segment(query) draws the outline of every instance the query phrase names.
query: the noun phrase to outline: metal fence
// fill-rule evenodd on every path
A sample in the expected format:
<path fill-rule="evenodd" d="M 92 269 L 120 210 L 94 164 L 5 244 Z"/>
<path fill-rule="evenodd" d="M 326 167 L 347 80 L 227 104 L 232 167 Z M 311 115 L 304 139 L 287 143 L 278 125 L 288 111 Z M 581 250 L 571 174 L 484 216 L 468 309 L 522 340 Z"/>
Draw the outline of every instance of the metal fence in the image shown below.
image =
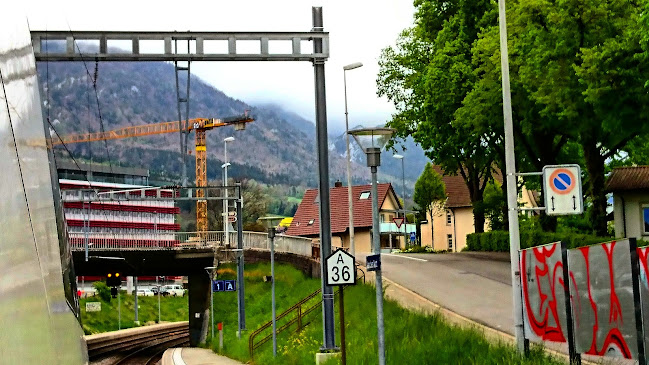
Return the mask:
<path fill-rule="evenodd" d="M 88 238 L 83 232 L 72 232 L 67 235 L 70 246 L 73 251 L 85 250 L 87 241 L 89 250 L 157 250 L 188 248 L 207 248 L 226 247 L 225 235 L 223 231 L 206 231 L 204 232 L 170 232 L 153 233 L 143 236 L 128 234 L 96 233 L 88 234 Z M 312 240 L 307 238 L 293 236 L 277 235 L 275 239 L 275 252 L 290 253 L 308 257 L 312 257 Z M 243 249 L 250 249 L 269 250 L 270 246 L 267 234 L 259 232 L 243 232 Z M 237 247 L 237 232 L 229 232 L 228 242 L 230 247 Z"/>

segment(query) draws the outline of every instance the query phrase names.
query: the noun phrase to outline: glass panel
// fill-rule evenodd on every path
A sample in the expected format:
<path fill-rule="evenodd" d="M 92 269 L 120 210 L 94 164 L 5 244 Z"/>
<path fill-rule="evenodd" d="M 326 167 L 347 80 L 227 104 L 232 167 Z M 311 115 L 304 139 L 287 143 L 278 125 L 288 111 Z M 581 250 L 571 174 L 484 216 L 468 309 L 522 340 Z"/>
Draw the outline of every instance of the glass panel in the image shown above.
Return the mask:
<path fill-rule="evenodd" d="M 649 234 L 649 206 L 647 206 L 643 208 L 643 219 L 644 233 Z"/>

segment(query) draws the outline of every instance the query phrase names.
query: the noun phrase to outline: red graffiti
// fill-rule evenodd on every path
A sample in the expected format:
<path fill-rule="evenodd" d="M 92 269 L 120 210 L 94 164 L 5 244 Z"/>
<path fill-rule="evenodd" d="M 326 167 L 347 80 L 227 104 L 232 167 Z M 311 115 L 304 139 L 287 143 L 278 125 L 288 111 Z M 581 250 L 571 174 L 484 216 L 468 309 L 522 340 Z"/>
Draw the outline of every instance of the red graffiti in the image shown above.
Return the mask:
<path fill-rule="evenodd" d="M 642 248 L 637 248 L 638 256 L 641 268 L 644 272 L 645 274 L 645 278 L 649 278 L 649 268 L 648 261 L 649 251 L 649 247 L 646 247 Z"/>
<path fill-rule="evenodd" d="M 600 326 L 600 322 L 597 305 L 592 295 L 591 268 L 589 257 L 590 247 L 584 247 L 579 249 L 584 258 L 588 295 L 589 300 L 591 304 L 594 321 L 592 328 L 592 338 L 589 350 L 585 352 L 588 354 L 604 356 L 612 345 L 616 347 L 625 358 L 632 358 L 631 353 L 620 331 L 617 327 L 623 323 L 622 311 L 619 299 L 615 289 L 614 280 L 613 253 L 615 246 L 615 241 L 610 243 L 601 245 L 606 254 L 610 280 L 609 317 L 609 326 L 611 327 L 607 334 L 601 347 L 597 349 L 597 336 Z M 579 298 L 578 291 L 579 287 L 575 284 L 575 290 Z M 593 249 L 599 248 L 600 246 L 594 246 Z"/>
<path fill-rule="evenodd" d="M 559 244 L 554 244 L 531 249 L 534 256 L 529 258 L 535 261 L 533 281 L 536 281 L 536 286 L 533 288 L 529 286 L 529 281 L 531 274 L 525 270 L 527 262 L 527 250 L 522 251 L 521 266 L 523 293 L 525 297 L 525 310 L 529 325 L 533 332 L 545 341 L 566 342 L 566 337 L 562 328 L 558 313 L 556 294 L 557 289 L 563 291 L 565 287 L 562 276 L 563 274 L 563 266 L 561 261 L 556 262 L 550 270 L 549 259 L 553 255 Z M 540 301 L 537 308 L 533 308 L 530 298 L 530 290 L 537 290 Z M 547 281 L 549 291 L 545 293 L 542 284 Z"/>

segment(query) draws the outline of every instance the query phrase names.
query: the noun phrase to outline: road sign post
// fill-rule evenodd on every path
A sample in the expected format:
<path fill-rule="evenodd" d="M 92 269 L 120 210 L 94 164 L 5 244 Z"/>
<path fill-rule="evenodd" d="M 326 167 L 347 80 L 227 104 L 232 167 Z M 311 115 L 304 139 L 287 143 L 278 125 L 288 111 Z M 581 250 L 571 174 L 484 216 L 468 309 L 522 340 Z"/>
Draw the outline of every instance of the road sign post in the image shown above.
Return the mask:
<path fill-rule="evenodd" d="M 545 199 L 546 214 L 551 215 L 562 215 L 579 214 L 583 213 L 583 200 L 581 180 L 580 166 L 575 164 L 568 164 L 566 165 L 552 165 L 544 166 L 543 171 L 543 191 Z"/>
<path fill-rule="evenodd" d="M 344 318 L 344 285 L 355 285 L 356 283 L 355 257 L 348 253 L 342 249 L 338 249 L 326 258 L 325 263 L 326 281 L 326 285 L 331 286 L 340 286 L 339 291 L 340 296 L 339 311 L 340 317 L 341 339 L 341 350 L 342 364 L 346 365 L 345 323 Z"/>

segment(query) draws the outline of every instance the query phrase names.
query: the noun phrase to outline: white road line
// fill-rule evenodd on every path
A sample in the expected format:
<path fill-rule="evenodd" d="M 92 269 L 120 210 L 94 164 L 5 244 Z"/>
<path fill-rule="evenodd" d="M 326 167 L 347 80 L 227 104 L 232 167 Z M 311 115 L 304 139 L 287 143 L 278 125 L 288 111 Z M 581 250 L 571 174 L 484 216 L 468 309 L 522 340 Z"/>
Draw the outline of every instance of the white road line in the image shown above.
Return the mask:
<path fill-rule="evenodd" d="M 174 364 L 177 365 L 186 365 L 186 364 L 182 358 L 182 348 L 176 348 L 175 350 L 174 348 L 172 359 Z"/>
<path fill-rule="evenodd" d="M 428 262 L 428 260 L 406 256 L 394 254 L 385 254 L 387 255 L 395 257 L 399 257 L 414 260 L 419 261 Z"/>

